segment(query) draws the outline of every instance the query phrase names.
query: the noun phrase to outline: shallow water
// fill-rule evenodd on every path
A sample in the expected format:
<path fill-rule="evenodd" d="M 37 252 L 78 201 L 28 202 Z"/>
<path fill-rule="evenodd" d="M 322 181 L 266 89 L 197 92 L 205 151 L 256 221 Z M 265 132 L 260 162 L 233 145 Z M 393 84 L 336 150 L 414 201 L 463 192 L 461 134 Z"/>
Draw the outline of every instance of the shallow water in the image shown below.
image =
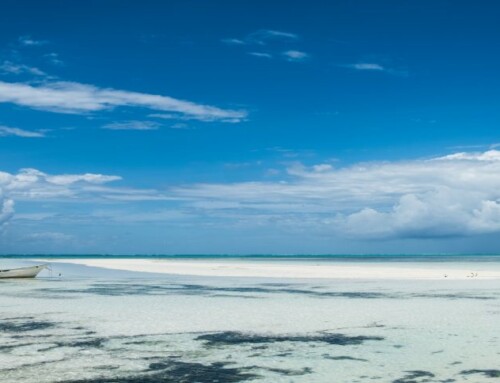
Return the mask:
<path fill-rule="evenodd" d="M 3 382 L 344 382 L 500 382 L 500 282 L 493 280 L 382 281 L 295 280 L 188 277 L 123 272 L 60 264 L 54 266 L 52 279 L 47 272 L 41 279 L 29 281 L 1 281 L 0 286 L 0 373 Z"/>

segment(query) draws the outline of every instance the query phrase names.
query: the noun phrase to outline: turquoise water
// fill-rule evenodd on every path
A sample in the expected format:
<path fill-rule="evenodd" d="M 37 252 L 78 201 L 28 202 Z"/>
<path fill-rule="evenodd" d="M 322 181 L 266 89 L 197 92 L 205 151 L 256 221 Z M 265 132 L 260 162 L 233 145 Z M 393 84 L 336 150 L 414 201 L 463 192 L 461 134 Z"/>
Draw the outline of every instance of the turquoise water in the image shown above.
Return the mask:
<path fill-rule="evenodd" d="M 129 383 L 158 382 L 312 382 L 325 383 L 380 382 L 406 383 L 441 382 L 500 382 L 500 282 L 496 280 L 370 281 L 255 279 L 176 276 L 116 271 L 54 262 L 52 276 L 47 271 L 37 280 L 0 281 L 0 375 L 3 382 Z M 28 259 L 10 259 L 2 261 L 20 265 L 31 264 Z"/>

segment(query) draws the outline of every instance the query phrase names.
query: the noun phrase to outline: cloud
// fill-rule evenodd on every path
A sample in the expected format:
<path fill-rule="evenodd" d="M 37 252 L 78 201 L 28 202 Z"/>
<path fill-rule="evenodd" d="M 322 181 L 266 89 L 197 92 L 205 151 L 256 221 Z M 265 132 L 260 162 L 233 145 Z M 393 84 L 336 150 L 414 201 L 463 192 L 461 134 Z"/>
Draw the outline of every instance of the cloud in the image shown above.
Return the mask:
<path fill-rule="evenodd" d="M 16 64 L 12 62 L 8 61 L 4 61 L 0 66 L 0 72 L 17 75 L 24 73 L 39 76 L 46 76 L 46 73 L 39 69 L 35 67 L 31 67 L 26 65 L 20 64 Z"/>
<path fill-rule="evenodd" d="M 109 186 L 107 184 L 122 180 L 121 176 L 94 173 L 72 174 L 50 174 L 31 168 L 25 168 L 14 174 L 0 171 L 0 226 L 6 224 L 14 215 L 14 202 L 40 202 L 44 201 L 61 202 L 85 202 L 95 204 L 124 202 L 128 203 L 136 201 L 173 201 L 179 198 L 155 189 L 138 189 L 115 186 Z M 19 217 L 26 219 L 43 219 L 47 217 L 37 213 L 31 214 L 27 212 Z M 51 213 L 49 217 L 55 216 Z"/>
<path fill-rule="evenodd" d="M 137 189 L 107 185 L 112 182 L 120 180 L 119 176 L 89 173 L 52 175 L 33 169 L 24 169 L 16 174 L 0 172 L 0 221 L 3 225 L 14 215 L 14 201 L 76 201 L 97 203 L 126 202 L 128 206 L 137 201 L 168 201 L 174 205 L 175 212 L 186 218 L 186 224 L 202 223 L 213 225 L 276 226 L 292 230 L 315 232 L 336 237 L 371 240 L 410 239 L 434 239 L 472 236 L 491 233 L 500 233 L 500 151 L 490 150 L 483 152 L 463 152 L 429 158 L 403 161 L 371 162 L 358 163 L 338 168 L 331 163 L 318 163 L 309 167 L 296 162 L 288 166 L 286 173 L 276 172 L 266 181 L 194 184 L 172 187 L 164 191 L 153 189 Z M 165 209 L 160 213 L 141 211 L 136 212 L 139 216 L 153 214 L 158 221 L 169 215 Z"/>
<path fill-rule="evenodd" d="M 249 220 L 253 217 L 267 217 L 269 223 L 286 225 L 292 222 L 308 222 L 311 227 L 329 230 L 332 234 L 367 239 L 460 237 L 496 232 L 500 232 L 500 151 L 492 150 L 485 152 L 456 153 L 448 156 L 397 162 L 375 162 L 361 163 L 337 169 L 328 164 L 319 164 L 309 168 L 298 164 L 288 167 L 288 178 L 273 182 L 251 182 L 227 184 L 201 184 L 173 189 L 174 194 L 208 210 L 212 210 L 211 215 L 231 216 Z M 232 203 L 233 209 L 218 208 L 216 202 Z"/>
<path fill-rule="evenodd" d="M 178 113 L 152 113 L 147 116 L 151 118 L 156 118 L 168 120 L 194 121 L 193 120 L 205 122 L 211 122 L 216 121 L 213 117 L 209 115 L 203 116 L 195 116 L 185 115 Z M 242 119 L 238 118 L 228 118 L 223 120 L 226 123 L 237 123 L 243 121 Z"/>
<path fill-rule="evenodd" d="M 124 122 L 116 122 L 112 123 L 102 126 L 102 129 L 115 130 L 157 130 L 161 125 L 158 123 L 150 121 L 128 121 Z"/>
<path fill-rule="evenodd" d="M 266 42 L 274 40 L 287 41 L 294 41 L 299 39 L 298 35 L 294 33 L 265 29 L 261 29 L 250 34 L 246 36 L 246 41 L 253 43 L 262 45 L 266 44 Z"/>
<path fill-rule="evenodd" d="M 300 39 L 298 35 L 294 33 L 280 31 L 267 29 L 262 29 L 251 33 L 242 38 L 231 38 L 222 40 L 225 44 L 232 45 L 262 46 L 267 45 L 272 42 L 276 44 L 279 43 L 287 43 L 296 42 Z M 302 61 L 310 57 L 307 53 L 297 50 L 289 50 L 279 53 L 279 50 L 273 53 L 257 51 L 247 52 L 251 56 L 270 59 L 276 56 L 280 55 L 288 61 Z"/>
<path fill-rule="evenodd" d="M 248 52 L 248 54 L 256 57 L 265 58 L 270 58 L 274 57 L 272 55 L 268 53 L 258 52 Z"/>
<path fill-rule="evenodd" d="M 229 38 L 227 39 L 222 39 L 221 41 L 226 44 L 231 45 L 244 45 L 247 43 L 243 40 L 234 38 Z"/>
<path fill-rule="evenodd" d="M 242 38 L 230 38 L 222 39 L 221 41 L 226 44 L 231 45 L 265 45 L 269 42 L 274 41 L 282 41 L 286 42 L 295 41 L 299 40 L 299 36 L 294 33 L 280 31 L 276 30 L 263 29 L 250 33 Z"/>
<path fill-rule="evenodd" d="M 303 61 L 309 58 L 309 54 L 306 53 L 301 51 L 293 50 L 289 50 L 282 53 L 285 58 L 289 61 Z"/>
<path fill-rule="evenodd" d="M 122 177 L 90 173 L 82 174 L 72 174 L 50 175 L 34 169 L 22 169 L 16 174 L 12 174 L 0 171 L 0 225 L 3 225 L 13 217 L 14 213 L 14 200 L 33 200 L 37 201 L 51 199 L 58 199 L 75 200 L 83 197 L 88 198 L 96 195 L 96 192 L 91 190 L 93 185 L 101 185 L 110 182 L 120 180 Z"/>
<path fill-rule="evenodd" d="M 171 129 L 178 129 L 183 130 L 192 129 L 185 123 L 175 123 L 170 126 Z"/>
<path fill-rule="evenodd" d="M 48 44 L 48 41 L 44 40 L 36 40 L 27 35 L 19 37 L 18 41 L 21 45 L 28 46 L 39 46 Z"/>
<path fill-rule="evenodd" d="M 44 55 L 44 58 L 50 63 L 57 66 L 63 66 L 65 65 L 64 61 L 61 60 L 59 54 L 53 52 Z"/>
<path fill-rule="evenodd" d="M 14 201 L 10 199 L 6 198 L 2 196 L 1 189 L 0 191 L 0 228 L 8 221 L 11 219 L 14 213 Z"/>
<path fill-rule="evenodd" d="M 216 107 L 195 103 L 166 96 L 96 87 L 96 86 L 72 82 L 51 82 L 36 86 L 24 83 L 12 83 L 0 81 L 0 102 L 13 103 L 19 105 L 57 113 L 84 113 L 108 110 L 118 107 L 135 107 L 175 113 L 181 116 L 206 121 L 239 122 L 246 118 L 248 112 L 241 110 L 220 109 Z"/>
<path fill-rule="evenodd" d="M 41 132 L 29 131 L 17 128 L 9 127 L 0 125 L 0 137 L 9 136 L 13 136 L 29 138 L 36 138 L 45 137 L 45 134 Z"/>
<path fill-rule="evenodd" d="M 365 71 L 386 71 L 387 69 L 381 65 L 376 63 L 358 63 L 354 64 L 350 64 L 345 66 L 347 67 L 358 70 Z"/>
<path fill-rule="evenodd" d="M 363 62 L 361 63 L 350 64 L 342 65 L 338 65 L 341 67 L 352 69 L 359 71 L 377 72 L 390 74 L 392 75 L 407 76 L 408 74 L 407 70 L 390 68 L 386 66 L 376 63 L 371 63 Z"/>

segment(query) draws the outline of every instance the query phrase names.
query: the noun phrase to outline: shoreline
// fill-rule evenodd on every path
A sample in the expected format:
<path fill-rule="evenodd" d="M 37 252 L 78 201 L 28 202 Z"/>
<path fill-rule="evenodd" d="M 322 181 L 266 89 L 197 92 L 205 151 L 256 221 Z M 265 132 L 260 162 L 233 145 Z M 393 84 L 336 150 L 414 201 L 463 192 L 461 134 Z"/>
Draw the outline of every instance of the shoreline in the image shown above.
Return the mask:
<path fill-rule="evenodd" d="M 491 269 L 491 264 L 478 262 L 469 264 L 447 262 L 443 263 L 431 262 L 427 263 L 421 262 L 411 264 L 407 262 L 375 263 L 354 263 L 344 262 L 327 263 L 311 261 L 295 262 L 278 261 L 273 262 L 241 260 L 182 260 L 160 259 L 81 259 L 69 258 L 48 259 L 40 257 L 35 260 L 51 263 L 66 263 L 107 269 L 160 274 L 203 276 L 218 277 L 250 277 L 304 279 L 362 279 L 391 280 L 458 280 L 477 279 L 500 280 L 500 266 Z"/>

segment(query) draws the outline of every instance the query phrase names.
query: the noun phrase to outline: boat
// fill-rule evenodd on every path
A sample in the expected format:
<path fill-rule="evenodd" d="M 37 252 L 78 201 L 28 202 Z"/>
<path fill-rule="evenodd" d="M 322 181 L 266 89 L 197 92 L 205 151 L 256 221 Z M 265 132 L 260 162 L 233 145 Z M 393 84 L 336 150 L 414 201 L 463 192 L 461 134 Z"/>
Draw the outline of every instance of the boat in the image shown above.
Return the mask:
<path fill-rule="evenodd" d="M 43 265 L 39 265 L 19 268 L 9 269 L 0 269 L 0 279 L 15 278 L 34 278 L 44 269 L 50 266 L 46 264 L 41 264 Z"/>

